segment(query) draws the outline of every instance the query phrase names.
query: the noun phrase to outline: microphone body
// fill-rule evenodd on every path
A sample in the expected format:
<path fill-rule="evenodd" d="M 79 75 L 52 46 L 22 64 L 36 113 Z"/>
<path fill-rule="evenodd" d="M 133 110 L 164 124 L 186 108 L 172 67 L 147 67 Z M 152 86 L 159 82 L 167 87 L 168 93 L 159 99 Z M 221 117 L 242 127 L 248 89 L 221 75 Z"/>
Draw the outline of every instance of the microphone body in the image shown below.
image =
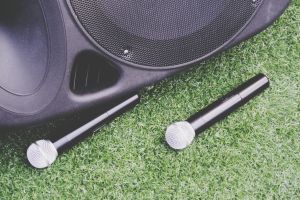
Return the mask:
<path fill-rule="evenodd" d="M 105 123 L 118 116 L 122 114 L 137 104 L 138 104 L 140 99 L 138 95 L 136 95 L 114 107 L 100 116 L 87 123 L 69 134 L 65 136 L 53 143 L 55 147 L 58 151 L 62 151 L 68 147 L 69 146 L 70 146 L 79 139 L 86 136 L 87 135 L 92 132 L 95 132 L 101 128 Z"/>
<path fill-rule="evenodd" d="M 238 108 L 246 103 L 255 96 L 259 94 L 267 88 L 269 87 L 269 81 L 267 77 L 262 74 L 258 74 L 258 75 L 250 79 L 229 93 L 200 111 L 183 122 L 178 122 L 171 125 L 167 128 L 166 135 L 166 141 L 172 148 L 177 149 L 183 149 L 190 145 L 196 135 L 201 133 L 215 123 L 219 121 L 227 116 Z"/>
<path fill-rule="evenodd" d="M 269 81 L 266 76 L 262 74 L 258 74 L 258 75 L 250 79 L 229 93 L 222 97 L 199 112 L 192 116 L 187 120 L 192 126 L 196 133 L 200 133 L 215 123 L 226 117 L 238 108 L 247 103 L 251 99 L 255 96 L 259 94 L 267 88 L 269 87 Z"/>
<path fill-rule="evenodd" d="M 29 162 L 33 167 L 42 169 L 50 166 L 56 159 L 59 153 L 71 146 L 75 143 L 80 139 L 87 136 L 92 132 L 99 130 L 105 123 L 117 116 L 120 115 L 137 104 L 140 99 L 138 95 L 135 95 L 114 107 L 100 116 L 96 118 L 84 125 L 53 143 L 49 140 L 41 140 L 37 141 L 29 146 L 27 150 L 27 158 Z"/>

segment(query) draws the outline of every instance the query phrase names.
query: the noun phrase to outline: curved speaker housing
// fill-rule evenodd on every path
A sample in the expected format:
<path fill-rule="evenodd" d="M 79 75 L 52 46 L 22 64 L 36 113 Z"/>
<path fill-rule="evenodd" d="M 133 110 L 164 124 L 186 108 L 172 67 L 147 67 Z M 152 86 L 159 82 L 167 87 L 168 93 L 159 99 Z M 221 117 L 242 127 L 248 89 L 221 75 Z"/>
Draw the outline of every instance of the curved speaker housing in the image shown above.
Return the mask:
<path fill-rule="evenodd" d="M 140 1 L 132 0 L 110 1 L 70 0 L 70 9 L 72 10 L 77 21 L 86 32 L 87 35 L 91 36 L 98 46 L 112 56 L 136 65 L 141 67 L 162 68 L 174 68 L 201 61 L 228 43 L 240 32 L 245 28 L 255 15 L 261 5 L 262 1 L 242 0 L 243 1 L 229 0 L 222 0 L 214 1 L 210 0 L 168 1 L 159 0 L 151 1 Z"/>
<path fill-rule="evenodd" d="M 254 0 L 188 1 L 170 1 L 156 0 L 140 1 L 72 0 L 60 1 L 32 0 L 26 1 L 12 0 L 1 5 L 0 16 L 0 128 L 10 128 L 34 125 L 57 117 L 70 115 L 76 112 L 81 112 L 98 107 L 107 106 L 147 86 L 181 71 L 195 64 L 235 45 L 262 31 L 281 15 L 288 5 L 289 0 L 274 1 L 270 0 Z"/>

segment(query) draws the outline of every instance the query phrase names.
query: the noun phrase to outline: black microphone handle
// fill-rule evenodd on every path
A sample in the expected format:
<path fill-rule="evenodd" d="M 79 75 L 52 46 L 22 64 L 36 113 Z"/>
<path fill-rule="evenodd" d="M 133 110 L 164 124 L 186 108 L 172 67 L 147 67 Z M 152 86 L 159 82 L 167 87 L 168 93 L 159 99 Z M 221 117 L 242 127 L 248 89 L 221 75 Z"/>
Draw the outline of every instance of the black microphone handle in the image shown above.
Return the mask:
<path fill-rule="evenodd" d="M 60 152 L 66 149 L 68 148 L 66 147 L 72 146 L 74 142 L 83 137 L 87 136 L 89 133 L 94 132 L 97 130 L 109 120 L 123 113 L 127 110 L 138 104 L 140 99 L 138 95 L 135 95 L 114 107 L 100 116 L 96 118 L 79 128 L 65 136 L 53 143 L 58 152 Z"/>
<path fill-rule="evenodd" d="M 269 87 L 269 81 L 267 77 L 263 74 L 258 74 L 241 85 L 229 93 L 202 110 L 191 117 L 187 120 L 195 130 L 196 134 L 200 133 L 214 124 L 227 116 L 238 108 L 246 103 L 255 96 L 259 94 L 267 88 Z"/>

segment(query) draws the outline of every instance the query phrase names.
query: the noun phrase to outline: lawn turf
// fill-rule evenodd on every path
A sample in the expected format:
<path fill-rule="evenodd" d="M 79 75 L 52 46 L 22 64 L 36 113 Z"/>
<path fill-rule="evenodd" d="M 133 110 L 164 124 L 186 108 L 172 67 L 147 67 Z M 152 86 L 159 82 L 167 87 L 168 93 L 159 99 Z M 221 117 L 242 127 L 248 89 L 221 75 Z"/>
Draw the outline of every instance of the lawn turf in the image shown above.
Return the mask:
<path fill-rule="evenodd" d="M 55 124 L 29 130 L 2 134 L 0 138 L 0 199 L 235 199 L 300 199 L 300 0 L 294 0 L 286 13 L 271 27 L 263 33 L 236 47 L 185 72 L 142 91 L 142 100 L 138 106 L 102 129 L 96 134 L 58 158 L 54 165 L 45 170 L 36 170 L 28 166 L 25 161 L 25 152 L 28 145 L 38 138 L 42 138 L 50 132 Z M 242 82 L 260 72 L 265 73 L 271 79 L 271 88 L 231 115 L 205 132 L 186 150 L 179 152 L 172 151 L 164 144 L 164 130 L 172 122 L 185 119 L 189 116 Z"/>

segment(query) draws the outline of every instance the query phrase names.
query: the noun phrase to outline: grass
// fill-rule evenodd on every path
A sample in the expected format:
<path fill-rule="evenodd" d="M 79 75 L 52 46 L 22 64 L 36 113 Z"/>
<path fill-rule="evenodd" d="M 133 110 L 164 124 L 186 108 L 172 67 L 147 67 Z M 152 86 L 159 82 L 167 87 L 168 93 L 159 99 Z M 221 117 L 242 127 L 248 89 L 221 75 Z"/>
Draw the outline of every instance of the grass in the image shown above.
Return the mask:
<path fill-rule="evenodd" d="M 45 170 L 36 170 L 27 166 L 25 160 L 25 152 L 28 145 L 34 140 L 50 133 L 53 125 L 29 130 L 24 133 L 20 131 L 0 136 L 0 199 L 300 199 L 300 0 L 294 0 L 287 12 L 268 30 L 244 43 L 188 71 L 143 91 L 141 103 L 135 108 L 102 129 L 96 134 L 61 156 L 54 165 Z M 271 88 L 228 117 L 208 130 L 185 151 L 177 152 L 170 150 L 164 143 L 164 131 L 169 123 L 184 119 L 236 86 L 259 72 L 267 74 L 271 80 Z"/>

